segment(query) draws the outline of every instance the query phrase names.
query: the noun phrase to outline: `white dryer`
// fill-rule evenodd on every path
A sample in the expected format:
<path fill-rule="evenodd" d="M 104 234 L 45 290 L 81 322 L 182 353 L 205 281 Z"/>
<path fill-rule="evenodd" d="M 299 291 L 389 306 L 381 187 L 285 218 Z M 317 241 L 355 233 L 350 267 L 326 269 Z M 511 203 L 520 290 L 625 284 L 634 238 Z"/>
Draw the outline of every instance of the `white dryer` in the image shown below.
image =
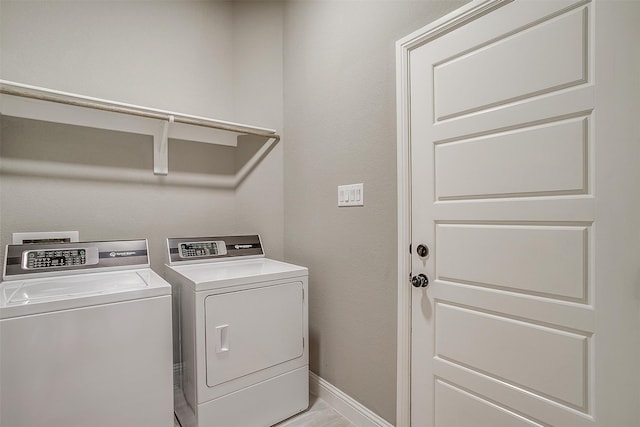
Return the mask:
<path fill-rule="evenodd" d="M 0 427 L 173 427 L 173 392 L 171 334 L 171 286 L 150 269 L 146 239 L 125 241 L 13 245 L 6 246 L 3 281 L 0 285 Z"/>
<path fill-rule="evenodd" d="M 307 268 L 265 258 L 259 235 L 187 238 L 170 238 L 167 242 L 169 261 L 165 275 L 180 297 L 180 377 L 176 391 L 176 413 L 182 427 L 249 427 L 270 426 L 306 409 L 308 405 L 308 310 L 307 302 L 308 274 Z"/>

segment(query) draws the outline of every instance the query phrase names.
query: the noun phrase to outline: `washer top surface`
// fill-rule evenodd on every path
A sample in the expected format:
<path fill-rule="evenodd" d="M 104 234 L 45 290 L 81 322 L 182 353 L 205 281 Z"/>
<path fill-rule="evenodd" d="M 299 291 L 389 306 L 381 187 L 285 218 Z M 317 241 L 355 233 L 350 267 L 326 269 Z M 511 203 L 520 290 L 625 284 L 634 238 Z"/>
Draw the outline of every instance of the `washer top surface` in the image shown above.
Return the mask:
<path fill-rule="evenodd" d="M 171 294 L 171 286 L 149 268 L 148 247 L 146 239 L 137 240 L 27 244 L 8 245 L 5 252 L 4 273 L 4 281 L 0 283 L 0 319 L 43 313 Z"/>
<path fill-rule="evenodd" d="M 307 268 L 266 258 L 255 258 L 213 262 L 167 266 L 187 280 L 187 284 L 196 291 L 201 291 L 234 286 L 238 286 L 260 282 L 305 276 L 309 273 Z"/>
<path fill-rule="evenodd" d="M 106 272 L 42 278 L 7 281 L 0 283 L 0 319 L 96 305 L 171 294 L 171 287 L 167 282 L 149 268 L 134 270 Z"/>

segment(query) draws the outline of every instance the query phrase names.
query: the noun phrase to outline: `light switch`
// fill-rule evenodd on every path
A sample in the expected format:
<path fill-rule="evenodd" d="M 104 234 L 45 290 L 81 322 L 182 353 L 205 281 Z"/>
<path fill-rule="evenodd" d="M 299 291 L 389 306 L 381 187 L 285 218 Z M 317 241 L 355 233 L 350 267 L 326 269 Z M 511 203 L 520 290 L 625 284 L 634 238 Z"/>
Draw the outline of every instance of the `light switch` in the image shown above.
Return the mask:
<path fill-rule="evenodd" d="M 364 196 L 363 183 L 358 184 L 342 185 L 338 186 L 338 206 L 364 206 Z"/>

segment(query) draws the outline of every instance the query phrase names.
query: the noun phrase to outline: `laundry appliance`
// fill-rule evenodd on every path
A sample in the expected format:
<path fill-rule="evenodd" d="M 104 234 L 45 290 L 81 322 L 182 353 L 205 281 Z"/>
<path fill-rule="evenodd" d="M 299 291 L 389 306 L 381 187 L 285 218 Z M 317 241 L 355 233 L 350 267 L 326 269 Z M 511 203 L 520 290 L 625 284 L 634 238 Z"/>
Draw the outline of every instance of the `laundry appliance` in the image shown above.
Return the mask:
<path fill-rule="evenodd" d="M 2 282 L 0 286 L 0 427 L 173 427 L 173 378 L 171 316 L 171 286 L 149 268 L 147 240 L 112 241 L 11 245 L 6 247 Z"/>
<path fill-rule="evenodd" d="M 270 426 L 306 409 L 308 405 L 308 268 L 265 258 L 259 235 L 185 238 L 169 238 L 167 242 L 169 260 L 165 275 L 177 293 L 180 309 L 180 367 L 176 390 L 176 414 L 183 427 L 250 427 Z"/>

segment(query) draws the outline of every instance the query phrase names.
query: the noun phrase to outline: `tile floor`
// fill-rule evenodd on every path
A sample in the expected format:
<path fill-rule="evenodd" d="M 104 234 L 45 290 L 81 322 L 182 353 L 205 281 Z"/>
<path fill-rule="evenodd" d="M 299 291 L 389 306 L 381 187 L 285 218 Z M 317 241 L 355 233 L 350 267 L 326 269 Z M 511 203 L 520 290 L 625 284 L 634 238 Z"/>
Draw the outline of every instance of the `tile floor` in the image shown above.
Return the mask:
<path fill-rule="evenodd" d="M 323 400 L 310 394 L 309 399 L 310 406 L 308 410 L 284 421 L 274 427 L 356 427 L 350 421 L 342 416 L 337 412 Z M 180 424 L 175 419 L 175 427 L 180 427 Z"/>
<path fill-rule="evenodd" d="M 308 410 L 299 414 L 276 425 L 276 427 L 354 427 L 356 426 L 337 412 L 328 404 L 323 400 L 310 394 L 309 399 L 310 406 Z"/>

